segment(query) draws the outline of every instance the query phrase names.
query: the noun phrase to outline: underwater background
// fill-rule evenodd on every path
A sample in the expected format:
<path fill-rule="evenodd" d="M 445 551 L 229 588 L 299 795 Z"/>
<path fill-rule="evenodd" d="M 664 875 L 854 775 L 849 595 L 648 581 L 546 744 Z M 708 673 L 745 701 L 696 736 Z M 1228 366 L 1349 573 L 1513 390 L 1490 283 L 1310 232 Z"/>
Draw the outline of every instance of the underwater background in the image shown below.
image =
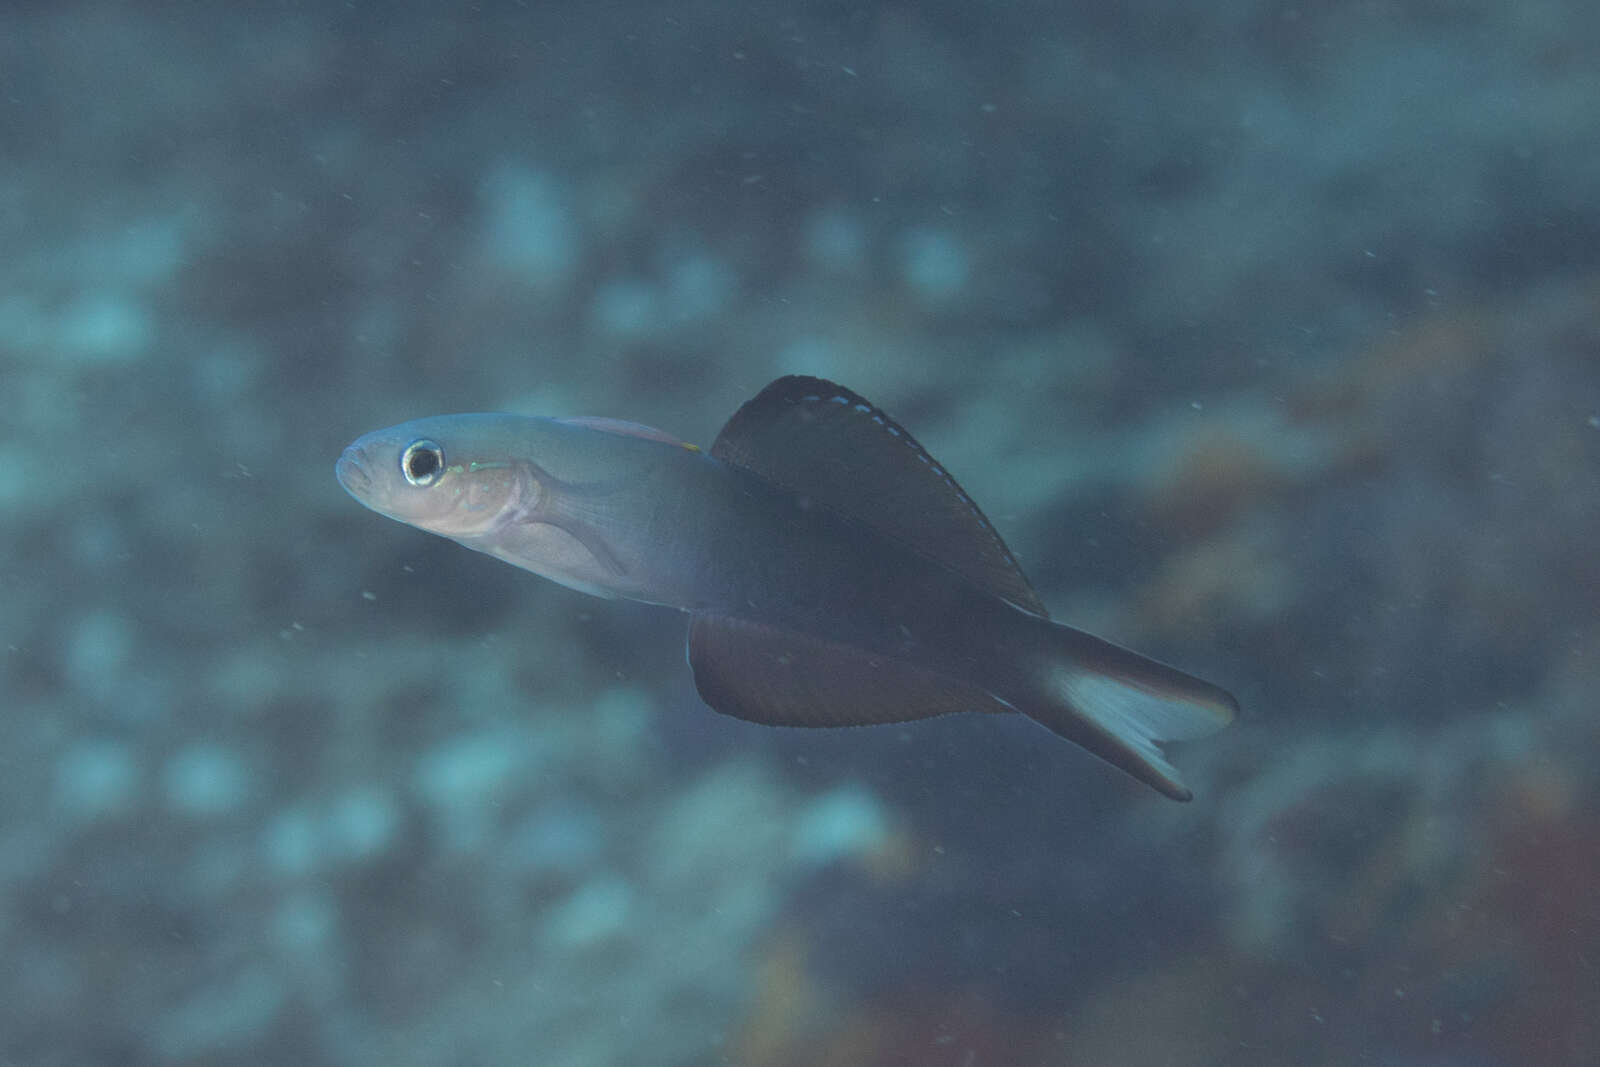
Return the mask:
<path fill-rule="evenodd" d="M 870 3 L 11 3 L 0 18 L 0 1064 L 800 1065 L 1479 1065 L 1600 1064 L 1600 10 L 1576 1 Z M 485 409 L 630 418 L 706 444 L 740 403 L 784 372 L 833 377 L 893 412 L 986 509 L 1058 619 L 1158 656 L 1235 691 L 1245 711 L 1230 731 L 1174 750 L 1196 801 L 1175 805 L 1025 720 L 970 716 L 846 731 L 769 730 L 714 714 L 695 697 L 676 613 L 585 597 L 362 510 L 333 481 L 339 448 L 366 430 L 427 414 Z"/>

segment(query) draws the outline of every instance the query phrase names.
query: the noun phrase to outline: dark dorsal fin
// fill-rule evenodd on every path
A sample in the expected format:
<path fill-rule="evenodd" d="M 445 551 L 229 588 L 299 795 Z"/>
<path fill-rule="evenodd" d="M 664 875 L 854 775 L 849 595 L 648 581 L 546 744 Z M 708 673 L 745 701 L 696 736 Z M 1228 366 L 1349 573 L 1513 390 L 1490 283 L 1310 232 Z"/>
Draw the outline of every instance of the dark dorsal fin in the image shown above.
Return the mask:
<path fill-rule="evenodd" d="M 762 623 L 696 612 L 691 617 L 687 654 L 700 695 L 709 706 L 726 715 L 768 725 L 812 727 L 834 727 L 901 722 L 964 711 L 1006 712 L 1012 709 L 975 686 L 955 681 L 902 661 Z"/>
<path fill-rule="evenodd" d="M 1001 537 L 959 485 L 909 434 L 880 409 L 848 389 L 819 378 L 788 375 L 771 383 L 736 412 L 718 435 L 710 455 L 865 524 L 956 571 L 972 583 L 1037 615 L 1048 614 Z"/>

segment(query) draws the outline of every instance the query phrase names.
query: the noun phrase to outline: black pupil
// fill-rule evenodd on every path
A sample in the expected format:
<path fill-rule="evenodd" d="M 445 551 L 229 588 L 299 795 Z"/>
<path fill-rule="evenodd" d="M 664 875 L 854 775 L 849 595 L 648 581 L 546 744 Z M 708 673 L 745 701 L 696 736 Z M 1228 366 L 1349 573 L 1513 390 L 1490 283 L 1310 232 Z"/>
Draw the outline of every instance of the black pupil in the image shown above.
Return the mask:
<path fill-rule="evenodd" d="M 439 473 L 442 468 L 442 454 L 435 445 L 418 445 L 412 447 L 408 452 L 405 460 L 408 477 L 414 481 L 427 481 Z"/>

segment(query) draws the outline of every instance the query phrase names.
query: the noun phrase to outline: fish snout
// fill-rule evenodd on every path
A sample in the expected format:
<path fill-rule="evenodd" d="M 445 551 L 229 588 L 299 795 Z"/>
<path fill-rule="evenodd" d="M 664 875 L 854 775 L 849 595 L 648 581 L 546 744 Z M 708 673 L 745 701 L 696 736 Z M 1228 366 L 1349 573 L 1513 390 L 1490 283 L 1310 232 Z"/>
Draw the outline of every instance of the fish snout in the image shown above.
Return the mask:
<path fill-rule="evenodd" d="M 344 489 L 353 496 L 360 499 L 370 494 L 373 482 L 369 458 L 364 450 L 358 444 L 352 444 L 345 449 L 337 462 L 335 470 L 336 478 Z"/>

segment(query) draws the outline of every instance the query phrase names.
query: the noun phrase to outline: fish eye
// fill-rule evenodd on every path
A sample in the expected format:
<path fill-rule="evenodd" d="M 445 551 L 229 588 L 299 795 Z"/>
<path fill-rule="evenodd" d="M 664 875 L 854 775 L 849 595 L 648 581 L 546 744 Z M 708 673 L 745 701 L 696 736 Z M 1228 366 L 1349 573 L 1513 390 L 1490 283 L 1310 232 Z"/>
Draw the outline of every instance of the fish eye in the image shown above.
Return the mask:
<path fill-rule="evenodd" d="M 445 461 L 442 447 L 430 439 L 418 439 L 407 446 L 401 455 L 400 464 L 402 473 L 408 483 L 414 486 L 426 487 L 435 483 L 445 470 Z"/>

